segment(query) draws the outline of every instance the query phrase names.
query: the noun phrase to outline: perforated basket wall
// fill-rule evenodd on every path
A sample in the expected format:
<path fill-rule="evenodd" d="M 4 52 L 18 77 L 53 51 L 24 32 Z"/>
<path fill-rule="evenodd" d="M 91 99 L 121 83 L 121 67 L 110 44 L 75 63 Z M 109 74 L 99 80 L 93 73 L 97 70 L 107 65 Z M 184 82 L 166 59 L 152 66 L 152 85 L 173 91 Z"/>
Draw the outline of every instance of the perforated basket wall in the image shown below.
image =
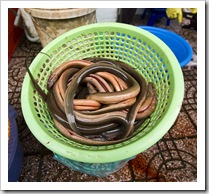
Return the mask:
<path fill-rule="evenodd" d="M 128 140 L 117 144 L 105 146 L 94 146 L 84 145 L 70 140 L 64 136 L 56 129 L 47 109 L 47 104 L 45 104 L 34 88 L 28 75 L 26 74 L 23 85 L 21 97 L 23 114 L 28 125 L 31 131 L 38 140 L 45 146 L 52 151 L 62 156 L 76 161 L 80 161 L 90 163 L 104 163 L 117 161 L 132 157 L 145 150 L 157 142 L 170 128 L 176 119 L 180 110 L 184 93 L 184 85 L 182 73 L 180 66 L 176 58 L 172 52 L 159 38 L 144 30 L 130 25 L 117 23 L 98 23 L 77 28 L 66 33 L 57 38 L 46 46 L 36 57 L 33 61 L 30 67 L 31 72 L 38 81 L 38 83 L 47 94 L 46 84 L 48 77 L 55 68 L 66 61 L 74 59 L 81 59 L 89 57 L 102 57 L 120 60 L 128 64 L 144 76 L 146 80 L 154 83 L 158 94 L 158 102 L 157 107 L 151 118 L 146 120 L 142 127 L 137 130 L 135 136 Z M 137 133 L 141 128 L 146 128 L 141 132 Z"/>

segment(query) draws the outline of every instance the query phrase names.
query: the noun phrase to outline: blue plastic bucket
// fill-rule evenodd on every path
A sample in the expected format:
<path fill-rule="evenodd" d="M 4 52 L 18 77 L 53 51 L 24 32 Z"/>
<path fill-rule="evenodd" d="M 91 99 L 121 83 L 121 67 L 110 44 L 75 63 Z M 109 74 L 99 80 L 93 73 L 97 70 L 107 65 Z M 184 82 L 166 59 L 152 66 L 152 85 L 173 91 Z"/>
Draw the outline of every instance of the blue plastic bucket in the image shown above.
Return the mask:
<path fill-rule="evenodd" d="M 184 38 L 177 34 L 168 30 L 157 27 L 147 26 L 137 26 L 143 29 L 148 31 L 156 36 L 164 42 L 172 51 L 175 55 L 179 62 L 181 67 L 183 67 L 189 63 L 192 58 L 193 52 L 192 53 L 192 48 L 190 45 Z"/>
<path fill-rule="evenodd" d="M 23 151 L 21 146 L 18 140 L 18 132 L 16 122 L 16 118 L 17 114 L 15 110 L 12 106 L 8 105 L 9 116 L 10 124 L 10 136 L 8 144 L 8 181 L 11 182 L 17 182 L 19 177 L 20 176 L 23 162 Z"/>

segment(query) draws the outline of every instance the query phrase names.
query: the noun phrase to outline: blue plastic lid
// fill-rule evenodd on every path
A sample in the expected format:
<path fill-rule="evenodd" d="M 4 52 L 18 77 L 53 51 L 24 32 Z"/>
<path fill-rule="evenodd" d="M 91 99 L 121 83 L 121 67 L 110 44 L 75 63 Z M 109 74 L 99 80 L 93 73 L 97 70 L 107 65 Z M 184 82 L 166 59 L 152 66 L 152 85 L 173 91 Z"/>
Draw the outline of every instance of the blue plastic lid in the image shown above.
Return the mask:
<path fill-rule="evenodd" d="M 168 30 L 157 27 L 149 26 L 137 26 L 143 29 L 148 31 L 156 36 L 164 42 L 172 51 L 178 60 L 180 64 L 181 67 L 183 67 L 187 64 L 189 63 L 192 58 L 193 52 L 192 53 L 192 48 L 190 45 L 184 38 L 177 34 Z"/>

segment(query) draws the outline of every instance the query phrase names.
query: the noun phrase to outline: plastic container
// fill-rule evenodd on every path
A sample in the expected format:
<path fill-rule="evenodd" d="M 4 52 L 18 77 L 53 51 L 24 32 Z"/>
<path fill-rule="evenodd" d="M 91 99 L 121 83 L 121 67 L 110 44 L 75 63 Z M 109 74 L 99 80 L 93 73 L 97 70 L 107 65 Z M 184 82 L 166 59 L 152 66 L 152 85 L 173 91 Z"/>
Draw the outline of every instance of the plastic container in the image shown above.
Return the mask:
<path fill-rule="evenodd" d="M 97 168 L 101 164 L 108 163 L 117 162 L 124 160 L 128 160 L 133 157 L 149 148 L 163 137 L 174 123 L 179 113 L 183 99 L 184 93 L 184 82 L 182 72 L 178 61 L 173 53 L 165 43 L 155 36 L 147 31 L 128 24 L 114 23 L 98 23 L 84 26 L 74 29 L 60 36 L 46 46 L 36 57 L 31 64 L 30 69 L 38 83 L 47 94 L 46 85 L 48 78 L 53 70 L 64 62 L 73 59 L 81 59 L 89 57 L 102 57 L 119 60 L 123 61 L 132 67 L 144 76 L 147 81 L 152 81 L 155 85 L 158 96 L 158 103 L 154 113 L 144 123 L 139 129 L 137 129 L 134 136 L 128 140 L 117 144 L 105 146 L 91 146 L 78 143 L 65 137 L 56 129 L 48 111 L 47 106 L 35 90 L 27 73 L 24 79 L 21 96 L 22 109 L 26 122 L 34 136 L 45 146 L 52 151 L 62 157 L 77 162 L 77 170 L 83 171 L 79 168 L 81 161 L 84 169 L 85 164 L 88 169 L 94 168 L 94 164 L 98 164 Z M 88 170 L 84 171 L 88 174 Z"/>
<path fill-rule="evenodd" d="M 115 172 L 116 172 L 126 165 L 127 162 L 135 157 L 128 158 L 124 160 L 117 161 L 117 162 L 99 163 L 90 163 L 80 162 L 63 157 L 57 154 L 54 154 L 54 159 L 58 161 L 68 167 L 76 171 L 78 171 L 92 176 L 101 177 L 105 177 L 110 175 Z"/>
<path fill-rule="evenodd" d="M 138 26 L 148 31 L 153 34 L 159 38 L 165 43 L 166 43 L 168 47 L 172 50 L 179 62 L 181 67 L 183 67 L 187 65 L 190 61 L 192 58 L 192 56 L 193 54 L 191 45 L 187 42 L 184 38 L 177 34 L 168 30 L 157 27 L 143 26 Z"/>
<path fill-rule="evenodd" d="M 166 26 L 169 26 L 170 24 L 170 20 L 167 16 L 166 12 L 166 8 L 145 8 L 143 14 L 142 13 L 141 19 L 144 19 L 145 15 L 148 14 L 150 16 L 147 23 L 148 26 L 152 26 L 154 25 L 156 20 L 158 19 L 165 18 L 166 20 Z"/>
<path fill-rule="evenodd" d="M 16 122 L 16 118 L 17 114 L 15 110 L 12 106 L 9 105 L 8 107 L 9 113 L 10 133 L 8 145 L 8 181 L 11 182 L 17 182 L 19 177 L 20 176 L 23 162 L 23 151 L 21 145 L 18 140 L 18 132 Z"/>
<path fill-rule="evenodd" d="M 40 39 L 42 45 L 44 48 L 47 44 L 60 35 L 68 31 L 77 27 L 93 23 L 96 23 L 96 9 L 94 8 L 79 8 L 53 9 L 30 8 L 29 8 L 24 9 L 30 14 L 35 27 Z"/>

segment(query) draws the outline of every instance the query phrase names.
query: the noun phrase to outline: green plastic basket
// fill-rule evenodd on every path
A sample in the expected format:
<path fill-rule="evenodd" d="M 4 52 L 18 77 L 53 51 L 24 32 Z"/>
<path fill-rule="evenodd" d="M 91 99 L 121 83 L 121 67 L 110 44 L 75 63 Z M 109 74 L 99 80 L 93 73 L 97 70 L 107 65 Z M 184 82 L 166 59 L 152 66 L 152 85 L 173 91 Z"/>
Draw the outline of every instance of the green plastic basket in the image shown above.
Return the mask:
<path fill-rule="evenodd" d="M 113 59 L 120 60 L 128 64 L 144 76 L 146 80 L 154 83 L 158 94 L 158 103 L 155 111 L 136 132 L 136 134 L 131 139 L 117 144 L 104 146 L 94 146 L 84 145 L 71 140 L 62 135 L 55 127 L 47 108 L 47 104 L 45 104 L 34 88 L 28 74 L 26 74 L 23 84 L 21 97 L 22 109 L 25 120 L 31 131 L 34 135 L 42 144 L 55 153 L 65 158 L 75 161 L 86 163 L 109 163 L 127 159 L 133 157 L 149 148 L 163 137 L 173 124 L 179 113 L 182 104 L 184 93 L 184 82 L 181 68 L 175 56 L 165 43 L 155 36 L 147 31 L 130 25 L 117 23 L 98 23 L 84 26 L 74 29 L 60 36 L 47 45 L 36 57 L 33 61 L 30 67 L 31 72 L 38 81 L 38 83 L 47 94 L 46 84 L 49 76 L 54 69 L 66 61 L 74 59 L 81 59 L 89 57 L 103 57 Z M 137 132 L 144 128 L 141 132 Z"/>

